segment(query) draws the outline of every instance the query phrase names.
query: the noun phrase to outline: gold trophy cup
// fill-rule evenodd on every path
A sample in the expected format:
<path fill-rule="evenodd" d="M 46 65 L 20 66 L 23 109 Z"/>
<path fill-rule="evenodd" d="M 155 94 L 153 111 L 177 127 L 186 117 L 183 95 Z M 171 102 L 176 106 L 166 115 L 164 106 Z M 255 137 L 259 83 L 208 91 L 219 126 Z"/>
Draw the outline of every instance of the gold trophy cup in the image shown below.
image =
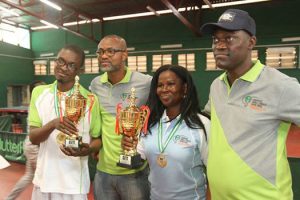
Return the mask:
<path fill-rule="evenodd" d="M 86 98 L 81 95 L 79 89 L 80 85 L 79 84 L 79 77 L 77 76 L 75 77 L 74 92 L 68 97 L 66 97 L 65 104 L 65 116 L 76 124 L 80 121 L 81 117 L 84 117 L 84 115 L 86 107 Z M 79 148 L 82 143 L 82 137 L 77 134 L 78 135 L 68 135 L 62 132 L 59 132 L 56 139 L 59 144 L 64 144 L 66 147 Z"/>
<path fill-rule="evenodd" d="M 121 105 L 122 104 L 118 104 L 117 108 L 116 131 L 118 134 L 122 134 L 131 137 L 139 136 L 140 132 L 143 130 L 144 134 L 146 134 L 147 122 L 149 117 L 150 111 L 148 107 L 146 106 L 137 107 L 135 104 L 136 97 L 135 96 L 135 88 L 131 88 L 131 93 L 129 99 L 129 106 L 122 110 Z M 134 169 L 140 167 L 143 163 L 140 155 L 135 148 L 128 151 L 123 149 L 123 154 L 120 155 L 119 161 L 116 165 L 125 168 Z"/>

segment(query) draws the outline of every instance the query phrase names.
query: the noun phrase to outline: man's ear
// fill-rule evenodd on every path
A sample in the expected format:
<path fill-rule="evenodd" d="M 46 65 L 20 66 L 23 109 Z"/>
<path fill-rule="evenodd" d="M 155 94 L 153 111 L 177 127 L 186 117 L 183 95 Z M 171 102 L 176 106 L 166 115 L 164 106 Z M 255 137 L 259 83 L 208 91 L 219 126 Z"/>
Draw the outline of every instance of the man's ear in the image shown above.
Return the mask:
<path fill-rule="evenodd" d="M 249 48 L 253 49 L 255 47 L 257 39 L 256 40 L 256 36 L 252 36 L 250 37 Z"/>
<path fill-rule="evenodd" d="M 85 69 L 83 66 L 79 68 L 77 72 L 77 75 L 83 74 L 84 73 L 84 69 Z"/>
<path fill-rule="evenodd" d="M 122 61 L 126 62 L 126 61 L 128 57 L 128 52 L 126 49 L 122 54 Z"/>

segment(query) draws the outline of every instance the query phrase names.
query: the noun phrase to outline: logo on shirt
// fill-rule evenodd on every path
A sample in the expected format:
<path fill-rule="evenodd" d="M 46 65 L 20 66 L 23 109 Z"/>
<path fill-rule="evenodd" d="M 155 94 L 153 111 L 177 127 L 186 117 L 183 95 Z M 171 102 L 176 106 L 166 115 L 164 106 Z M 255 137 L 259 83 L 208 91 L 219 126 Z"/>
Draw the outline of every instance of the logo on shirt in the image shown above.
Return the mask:
<path fill-rule="evenodd" d="M 192 146 L 192 142 L 187 137 L 183 135 L 176 135 L 174 138 L 174 143 L 177 144 L 182 147 L 188 147 Z"/>
<path fill-rule="evenodd" d="M 125 92 L 123 93 L 121 93 L 120 96 L 123 102 L 128 99 L 129 99 L 130 93 L 126 92 L 128 93 Z"/>
<path fill-rule="evenodd" d="M 260 112 L 264 111 L 267 104 L 264 103 L 262 99 L 260 99 L 257 97 L 247 95 L 247 96 L 244 97 L 243 100 L 244 107 L 248 107 L 249 108 L 252 110 Z"/>

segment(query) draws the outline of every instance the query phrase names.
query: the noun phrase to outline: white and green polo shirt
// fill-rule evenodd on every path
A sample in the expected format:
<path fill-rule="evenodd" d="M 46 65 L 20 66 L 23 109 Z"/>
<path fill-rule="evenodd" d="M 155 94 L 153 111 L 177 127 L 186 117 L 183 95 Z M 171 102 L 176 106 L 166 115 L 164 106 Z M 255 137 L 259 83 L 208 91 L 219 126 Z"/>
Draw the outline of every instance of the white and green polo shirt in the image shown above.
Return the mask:
<path fill-rule="evenodd" d="M 40 147 L 37 160 L 37 164 L 33 183 L 41 189 L 41 192 L 52 193 L 77 194 L 86 194 L 89 192 L 90 182 L 88 164 L 88 156 L 80 157 L 74 157 L 65 155 L 60 149 L 56 141 L 56 137 L 59 132 L 56 128 L 44 142 L 40 143 Z M 37 86 L 33 90 L 30 104 L 28 120 L 29 122 L 29 126 L 41 127 L 43 126 L 52 120 L 59 117 L 57 114 L 56 109 L 57 101 L 55 100 L 56 82 L 52 83 L 54 84 Z M 100 136 L 100 125 L 99 104 L 96 96 L 80 86 L 80 93 L 87 99 L 87 103 L 84 117 L 80 120 L 78 125 L 79 133 L 82 137 L 84 143 L 90 143 L 90 138 L 92 137 L 96 138 Z M 60 103 L 62 114 L 65 108 L 64 103 Z M 64 96 L 70 94 L 70 90 L 64 94 Z"/>
<path fill-rule="evenodd" d="M 90 89 L 93 93 L 97 95 L 99 100 L 100 106 L 100 110 L 102 118 L 102 127 L 101 131 L 102 139 L 102 147 L 99 154 L 99 161 L 97 165 L 97 169 L 103 172 L 114 175 L 131 174 L 141 170 L 145 167 L 145 165 L 139 169 L 128 169 L 120 167 L 116 165 L 119 160 L 119 155 L 122 155 L 121 140 L 122 136 L 115 133 L 116 111 L 117 104 L 122 103 L 123 110 L 129 103 L 128 99 L 132 87 L 136 88 L 137 106 L 145 105 L 148 97 L 152 77 L 138 72 L 131 72 L 128 68 L 125 76 L 119 83 L 113 85 L 108 81 L 108 77 L 107 73 L 97 77 L 91 82 Z"/>
<path fill-rule="evenodd" d="M 291 122 L 300 125 L 300 85 L 296 79 L 289 77 L 275 69 L 262 65 L 258 60 L 251 69 L 245 74 L 234 82 L 230 88 L 228 83 L 226 73 L 223 74 L 212 83 L 210 90 L 210 98 L 205 110 L 211 114 L 211 133 L 209 143 L 209 152 L 207 170 L 210 188 L 213 200 L 292 200 L 293 198 L 291 183 L 291 175 L 287 157 L 285 144 L 287 135 Z"/>

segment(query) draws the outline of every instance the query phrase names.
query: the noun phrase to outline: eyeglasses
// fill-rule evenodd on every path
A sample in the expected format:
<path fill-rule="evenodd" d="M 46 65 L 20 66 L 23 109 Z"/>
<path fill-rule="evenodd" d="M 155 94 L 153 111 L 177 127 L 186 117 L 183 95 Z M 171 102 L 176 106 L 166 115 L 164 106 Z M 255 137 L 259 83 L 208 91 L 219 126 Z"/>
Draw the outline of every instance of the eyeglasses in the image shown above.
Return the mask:
<path fill-rule="evenodd" d="M 228 36 L 224 38 L 222 38 L 212 37 L 212 40 L 214 41 L 212 41 L 214 45 L 217 45 L 221 43 L 219 42 L 222 42 L 226 44 L 227 45 L 231 45 L 239 41 L 241 39 L 238 37 L 232 36 Z"/>
<path fill-rule="evenodd" d="M 76 69 L 76 64 L 74 63 L 67 63 L 64 59 L 60 58 L 58 58 L 54 60 L 58 66 L 63 67 L 61 66 L 66 66 L 68 70 L 73 71 Z"/>
<path fill-rule="evenodd" d="M 99 56 L 103 56 L 105 54 L 110 57 L 114 56 L 116 54 L 114 53 L 121 52 L 125 52 L 125 50 L 121 49 L 110 48 L 106 49 L 99 48 L 96 52 L 97 55 Z"/>

